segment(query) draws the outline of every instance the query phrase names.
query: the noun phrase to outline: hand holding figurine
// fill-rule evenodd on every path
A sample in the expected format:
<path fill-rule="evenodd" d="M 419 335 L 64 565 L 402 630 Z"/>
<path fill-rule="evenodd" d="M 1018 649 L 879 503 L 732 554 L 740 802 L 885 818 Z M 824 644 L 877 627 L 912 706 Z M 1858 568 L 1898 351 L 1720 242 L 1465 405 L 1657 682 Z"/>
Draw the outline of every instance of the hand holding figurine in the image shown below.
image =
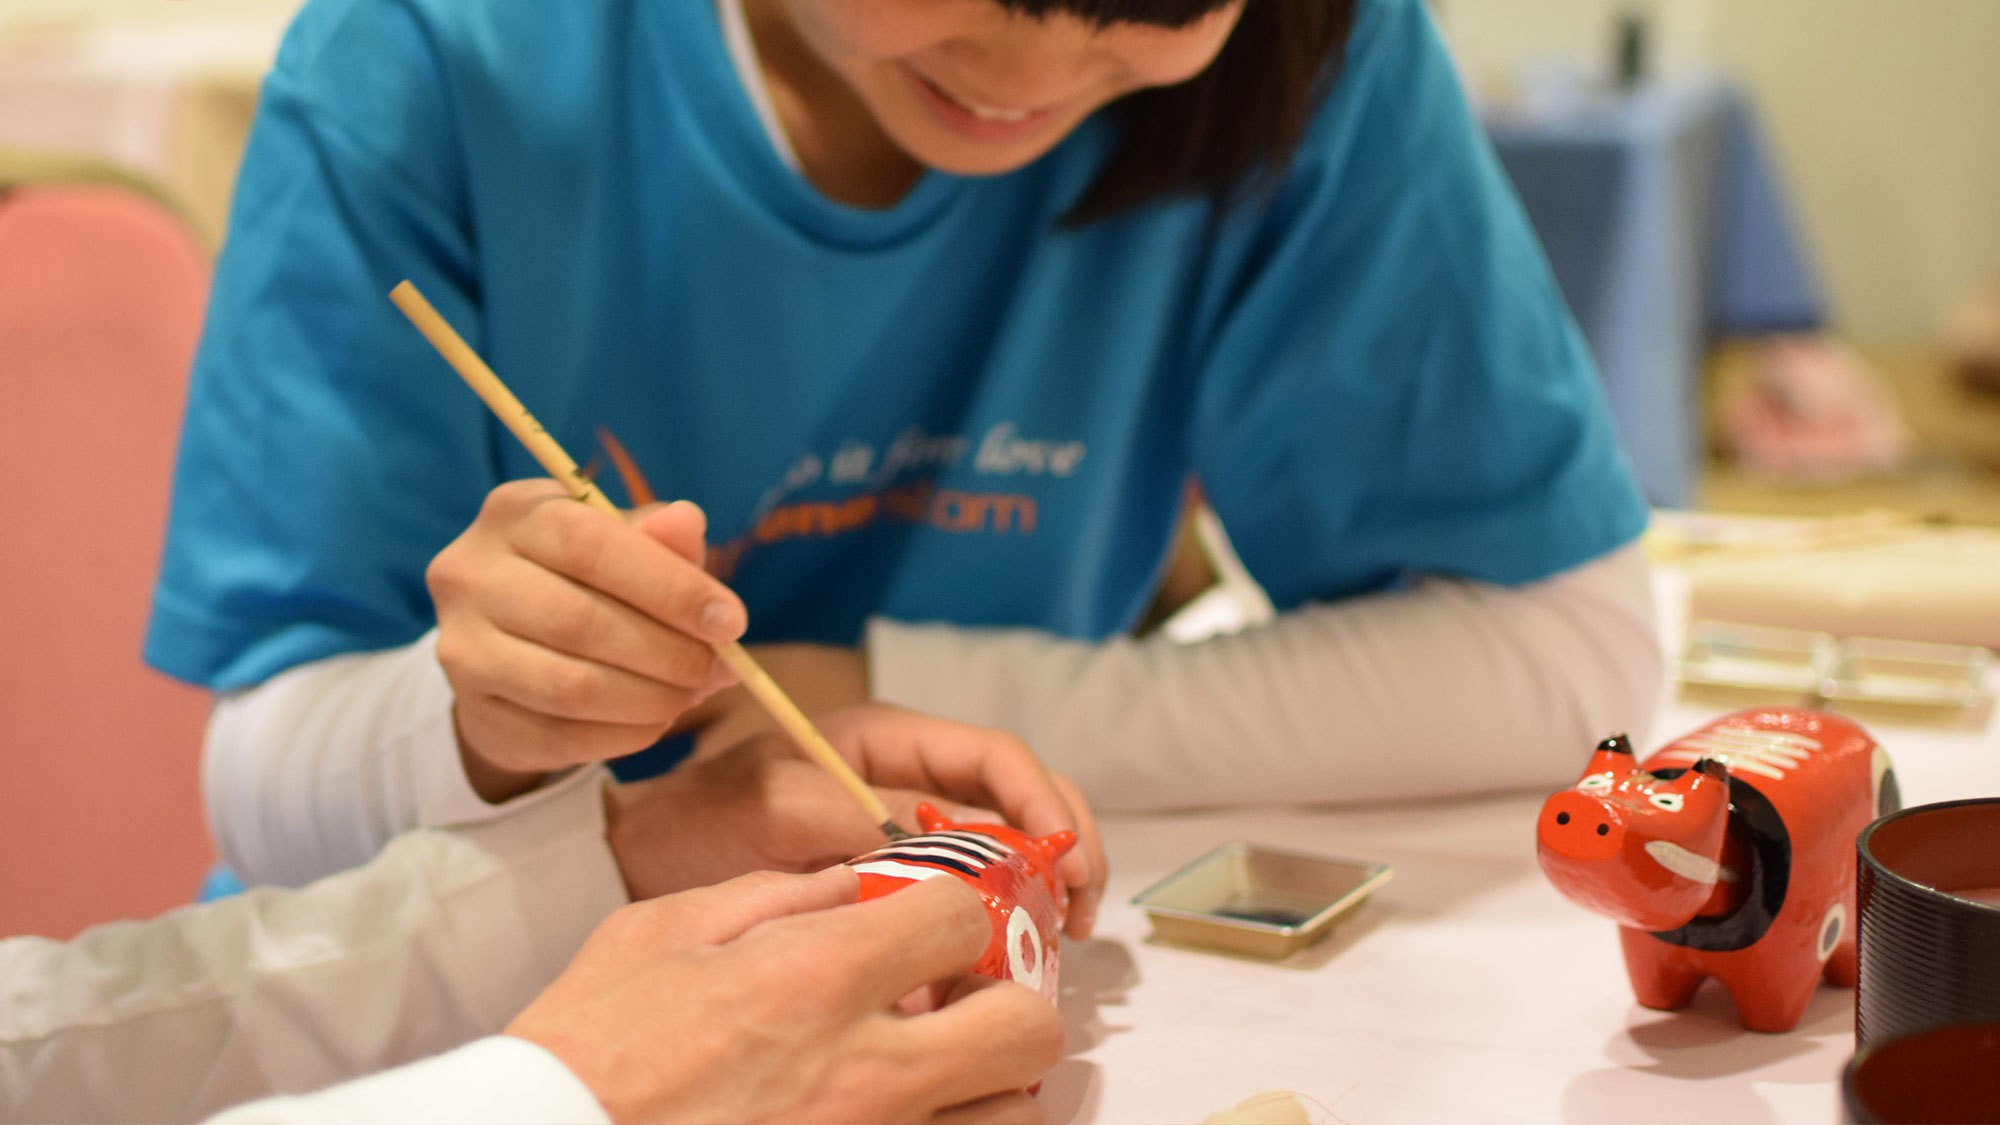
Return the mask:
<path fill-rule="evenodd" d="M 734 679 L 712 647 L 739 637 L 746 625 L 746 610 L 735 594 L 702 569 L 706 517 L 687 501 L 647 509 L 625 518 L 576 502 L 552 479 L 503 484 L 491 493 L 471 526 L 434 558 L 425 575 L 439 614 L 437 656 L 455 693 L 454 719 L 468 776 L 479 795 L 494 802 L 528 789 L 549 771 L 641 750 L 660 738 L 687 709 Z"/>
<path fill-rule="evenodd" d="M 1020 985 L 964 975 L 989 943 L 989 921 L 976 893 L 956 880 L 934 880 L 873 901 L 857 903 L 858 876 L 838 866 L 811 876 L 759 874 L 622 908 L 597 928 L 567 970 L 507 1027 L 507 1033 L 542 1045 L 578 1075 L 616 1121 L 1040 1121 L 1042 1114 L 1026 1090 L 1062 1057 L 1063 1027 L 1054 1006 Z M 896 1008 L 901 997 L 941 981 L 954 981 L 937 1010 L 913 1014 Z"/>
<path fill-rule="evenodd" d="M 883 837 L 825 771 L 800 756 L 785 735 L 766 732 L 727 749 L 712 749 L 662 777 L 607 789 L 607 833 L 634 898 L 711 884 L 753 870 L 811 871 L 883 845 Z M 1078 844 L 1056 867 L 1071 896 L 1067 933 L 1088 937 L 1106 881 L 1105 852 L 1087 806 L 1067 780 L 1046 770 L 1023 742 L 1008 733 L 876 704 L 823 715 L 820 728 L 832 745 L 878 793 L 898 823 L 910 827 L 919 801 L 954 803 L 947 813 L 957 820 L 1003 820 L 1036 837 L 1066 830 L 1078 832 Z"/>

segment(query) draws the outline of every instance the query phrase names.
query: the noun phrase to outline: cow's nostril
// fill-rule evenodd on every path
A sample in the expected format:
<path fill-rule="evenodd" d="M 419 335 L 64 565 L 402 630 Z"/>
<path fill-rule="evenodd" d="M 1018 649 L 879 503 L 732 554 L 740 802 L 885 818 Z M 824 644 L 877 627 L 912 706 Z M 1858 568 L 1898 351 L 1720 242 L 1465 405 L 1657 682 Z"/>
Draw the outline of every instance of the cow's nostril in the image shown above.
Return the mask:
<path fill-rule="evenodd" d="M 1609 832 L 1609 827 L 1608 823 L 1599 823 L 1596 828 L 1596 833 L 1600 836 L 1606 836 Z"/>
<path fill-rule="evenodd" d="M 1567 825 L 1571 819 L 1570 814 L 1566 812 L 1559 812 L 1555 818 L 1557 825 Z"/>

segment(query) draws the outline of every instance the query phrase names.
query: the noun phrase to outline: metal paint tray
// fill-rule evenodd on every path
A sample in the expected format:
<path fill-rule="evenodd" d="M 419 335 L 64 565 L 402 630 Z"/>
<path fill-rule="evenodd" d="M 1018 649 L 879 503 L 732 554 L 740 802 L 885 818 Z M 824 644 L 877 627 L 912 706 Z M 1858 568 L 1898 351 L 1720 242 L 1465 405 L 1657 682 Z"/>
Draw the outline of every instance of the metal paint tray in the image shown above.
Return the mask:
<path fill-rule="evenodd" d="M 1678 679 L 1687 686 L 1773 692 L 1786 696 L 1809 696 L 1817 692 L 1837 663 L 1840 646 L 1832 635 L 1821 632 L 1700 621 L 1692 622 L 1678 662 Z"/>
<path fill-rule="evenodd" d="M 1980 707 L 1992 694 L 1989 678 L 1996 659 L 1986 648 L 1864 637 L 1840 638 L 1821 632 L 1703 621 L 1692 622 L 1678 662 L 1678 678 L 1684 687 L 1748 692 L 1764 700 L 1815 706 L 1832 703 L 1960 710 Z"/>
<path fill-rule="evenodd" d="M 1155 936 L 1165 941 L 1209 947 L 1271 959 L 1284 958 L 1324 936 L 1336 919 L 1362 902 L 1370 893 L 1390 879 L 1394 870 L 1387 864 L 1297 853 L 1236 841 L 1224 843 L 1131 900 L 1149 915 Z"/>
<path fill-rule="evenodd" d="M 1913 706 L 1960 708 L 1978 706 L 1988 693 L 1987 676 L 1994 659 L 1988 650 L 1976 647 L 1854 637 L 1844 642 L 1833 668 L 1818 690 L 1825 699 Z"/>

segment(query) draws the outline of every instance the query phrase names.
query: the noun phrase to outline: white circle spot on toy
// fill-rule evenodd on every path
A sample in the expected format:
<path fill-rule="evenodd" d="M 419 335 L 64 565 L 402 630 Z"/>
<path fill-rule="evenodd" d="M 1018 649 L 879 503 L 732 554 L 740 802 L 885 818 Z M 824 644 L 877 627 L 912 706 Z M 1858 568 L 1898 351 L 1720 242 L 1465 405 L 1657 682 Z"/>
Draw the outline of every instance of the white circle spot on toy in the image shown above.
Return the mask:
<path fill-rule="evenodd" d="M 1846 912 L 1844 903 L 1836 902 L 1829 909 L 1823 920 L 1818 942 L 1818 958 L 1823 963 L 1827 961 L 1835 950 L 1845 930 L 1845 916 Z"/>
<path fill-rule="evenodd" d="M 1026 909 L 1017 905 L 1008 917 L 1005 940 L 1012 979 L 1031 988 L 1040 989 L 1043 972 L 1043 959 L 1040 935 Z"/>

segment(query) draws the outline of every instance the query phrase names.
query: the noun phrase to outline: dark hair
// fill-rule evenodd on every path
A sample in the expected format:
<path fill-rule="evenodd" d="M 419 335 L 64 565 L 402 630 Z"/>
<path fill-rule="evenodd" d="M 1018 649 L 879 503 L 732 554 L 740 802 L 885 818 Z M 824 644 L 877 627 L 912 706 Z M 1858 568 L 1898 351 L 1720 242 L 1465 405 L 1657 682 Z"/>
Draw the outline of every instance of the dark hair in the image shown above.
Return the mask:
<path fill-rule="evenodd" d="M 1210 67 L 1186 83 L 1138 91 L 1108 109 L 1125 131 L 1118 149 L 1064 219 L 1072 227 L 1108 217 L 1163 197 L 1196 194 L 1231 203 L 1281 175 L 1317 104 L 1332 81 L 1353 19 L 1355 0 L 1246 0 L 1239 21 Z M 1104 24 L 1133 21 L 1180 28 L 1225 6 L 1230 0 L 997 0 L 1004 7 L 1038 19 L 1059 12 Z"/>

